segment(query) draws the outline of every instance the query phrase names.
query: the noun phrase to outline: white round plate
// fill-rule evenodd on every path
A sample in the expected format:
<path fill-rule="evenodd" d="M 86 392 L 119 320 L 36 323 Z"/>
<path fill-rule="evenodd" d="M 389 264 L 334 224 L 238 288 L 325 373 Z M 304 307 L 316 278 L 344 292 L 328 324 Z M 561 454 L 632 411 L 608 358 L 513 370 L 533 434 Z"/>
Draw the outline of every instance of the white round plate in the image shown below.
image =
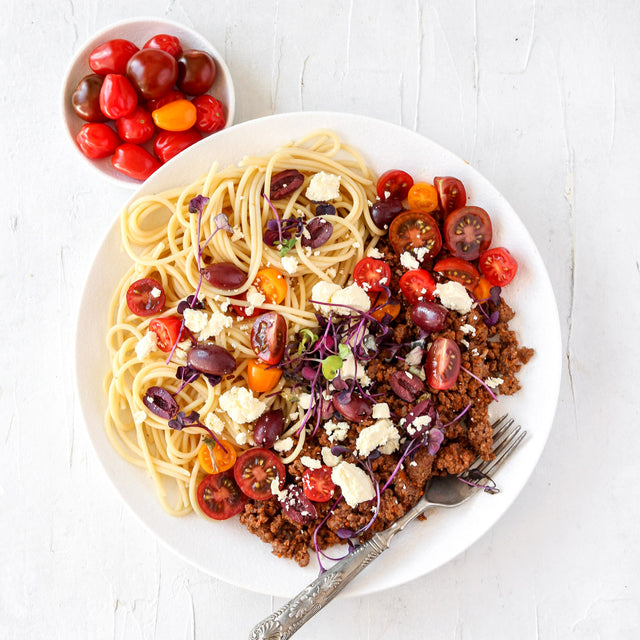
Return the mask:
<path fill-rule="evenodd" d="M 139 188 L 141 182 L 119 172 L 111 165 L 111 157 L 95 160 L 88 158 L 81 152 L 76 143 L 76 137 L 82 126 L 87 123 L 76 115 L 71 105 L 71 97 L 81 79 L 92 72 L 88 62 L 89 54 L 99 45 L 116 38 L 129 40 L 141 48 L 153 36 L 159 34 L 168 34 L 178 37 L 183 50 L 194 49 L 206 51 L 214 58 L 217 68 L 216 81 L 207 93 L 222 102 L 226 109 L 226 128 L 233 124 L 235 109 L 235 89 L 229 68 L 219 52 L 203 35 L 185 25 L 173 21 L 151 17 L 124 20 L 108 26 L 92 36 L 81 46 L 70 63 L 65 76 L 62 93 L 62 114 L 72 145 L 80 158 L 109 179 L 121 186 L 133 189 Z M 151 142 L 144 145 L 147 150 L 152 151 Z"/>
<path fill-rule="evenodd" d="M 236 162 L 246 155 L 267 154 L 282 144 L 321 128 L 333 128 L 346 142 L 360 150 L 370 166 L 378 174 L 389 168 L 402 168 L 417 179 L 430 180 L 439 175 L 454 175 L 464 182 L 471 204 L 482 206 L 491 214 L 494 230 L 494 246 L 506 245 L 520 264 L 517 278 L 503 293 L 517 313 L 511 325 L 517 330 L 521 344 L 535 348 L 535 355 L 519 374 L 523 389 L 512 397 L 502 396 L 493 406 L 493 417 L 508 411 L 530 432 L 525 442 L 496 476 L 501 492 L 496 495 L 481 494 L 457 509 L 435 512 L 427 521 L 414 523 L 394 540 L 393 546 L 345 590 L 346 595 L 363 595 L 399 585 L 430 572 L 468 548 L 498 520 L 520 492 L 535 467 L 550 432 L 558 396 L 561 367 L 561 340 L 557 309 L 548 274 L 531 237 L 510 205 L 486 179 L 458 157 L 422 136 L 398 126 L 369 118 L 348 114 L 306 112 L 271 116 L 243 123 L 204 140 L 182 153 L 149 178 L 131 199 L 183 185 L 207 171 L 214 159 L 222 167 Z M 88 277 L 80 309 L 76 350 L 78 388 L 87 428 L 97 454 L 114 486 L 134 513 L 169 548 L 200 569 L 227 582 L 259 592 L 285 597 L 292 596 L 318 575 L 315 557 L 306 569 L 271 554 L 271 547 L 243 528 L 236 519 L 220 522 L 206 521 L 195 515 L 177 519 L 167 515 L 156 501 L 152 482 L 145 472 L 123 461 L 112 448 L 102 427 L 106 403 L 102 383 L 109 365 L 105 343 L 108 304 L 129 259 L 121 248 L 117 219 L 103 242 Z"/>

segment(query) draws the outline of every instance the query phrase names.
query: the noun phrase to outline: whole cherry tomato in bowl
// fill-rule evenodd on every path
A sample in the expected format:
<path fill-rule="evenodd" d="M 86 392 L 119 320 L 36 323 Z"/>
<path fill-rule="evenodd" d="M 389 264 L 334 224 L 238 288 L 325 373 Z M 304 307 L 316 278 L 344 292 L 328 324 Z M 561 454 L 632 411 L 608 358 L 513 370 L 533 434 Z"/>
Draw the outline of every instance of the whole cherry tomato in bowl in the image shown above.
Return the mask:
<path fill-rule="evenodd" d="M 159 98 L 172 89 L 178 76 L 178 66 L 174 57 L 163 49 L 143 49 L 132 56 L 127 65 L 127 76 L 142 98 L 146 100 Z"/>
<path fill-rule="evenodd" d="M 114 168 L 125 175 L 138 180 L 144 180 L 160 167 L 158 160 L 142 147 L 132 143 L 124 143 L 116 148 L 111 161 Z"/>
<path fill-rule="evenodd" d="M 157 34 L 150 39 L 143 45 L 143 49 L 151 48 L 164 50 L 165 51 L 175 58 L 179 57 L 182 53 L 182 47 L 179 40 L 176 36 L 167 34 Z"/>
<path fill-rule="evenodd" d="M 224 107 L 222 103 L 211 95 L 206 94 L 195 97 L 192 101 L 196 108 L 197 112 L 197 116 L 195 125 L 198 130 L 205 133 L 212 133 L 224 128 L 226 121 L 224 113 Z"/>
<path fill-rule="evenodd" d="M 136 106 L 133 112 L 116 120 L 116 128 L 120 137 L 125 141 L 137 144 L 142 144 L 150 140 L 153 136 L 155 132 L 155 126 L 151 114 L 140 106 Z"/>
<path fill-rule="evenodd" d="M 79 147 L 86 156 L 92 159 L 98 159 L 107 157 L 113 154 L 121 142 L 117 134 L 107 124 L 101 123 L 87 123 L 82 128 L 78 134 L 76 140 Z"/>
<path fill-rule="evenodd" d="M 165 163 L 179 153 L 201 139 L 200 133 L 194 129 L 190 129 L 186 131 L 164 131 L 158 134 L 154 142 L 153 148 L 155 155 L 159 158 L 162 163 Z"/>

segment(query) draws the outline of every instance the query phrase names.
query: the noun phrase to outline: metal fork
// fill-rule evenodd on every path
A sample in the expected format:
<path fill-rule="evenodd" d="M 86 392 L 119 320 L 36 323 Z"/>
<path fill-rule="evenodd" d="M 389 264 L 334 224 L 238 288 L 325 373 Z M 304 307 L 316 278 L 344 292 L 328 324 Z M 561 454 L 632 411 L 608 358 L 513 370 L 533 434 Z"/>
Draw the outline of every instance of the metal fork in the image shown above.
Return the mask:
<path fill-rule="evenodd" d="M 489 474 L 494 473 L 524 439 L 526 432 L 505 414 L 493 423 L 495 456 L 491 461 L 475 460 L 466 473 L 432 478 L 428 481 L 423 497 L 414 507 L 385 530 L 376 534 L 322 574 L 286 604 L 256 625 L 249 636 L 249 640 L 287 640 L 304 624 L 327 604 L 357 575 L 372 561 L 388 548 L 393 537 L 409 523 L 429 509 L 436 507 L 455 507 L 465 502 L 473 495 L 481 490 L 493 493 L 498 492 Z"/>

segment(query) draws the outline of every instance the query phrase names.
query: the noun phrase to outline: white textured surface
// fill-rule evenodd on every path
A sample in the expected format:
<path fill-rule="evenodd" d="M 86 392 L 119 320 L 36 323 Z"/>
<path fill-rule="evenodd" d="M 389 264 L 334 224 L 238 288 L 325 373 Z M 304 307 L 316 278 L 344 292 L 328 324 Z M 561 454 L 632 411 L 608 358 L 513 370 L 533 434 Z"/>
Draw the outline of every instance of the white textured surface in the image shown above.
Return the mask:
<path fill-rule="evenodd" d="M 224 55 L 236 81 L 236 122 L 275 112 L 328 109 L 371 115 L 415 129 L 469 160 L 508 198 L 535 239 L 547 265 L 558 299 L 567 359 L 554 430 L 533 478 L 501 522 L 463 555 L 425 578 L 388 592 L 334 603 L 294 636 L 313 640 L 339 634 L 352 640 L 429 637 L 467 640 L 632 639 L 640 634 L 640 502 L 637 461 L 640 456 L 637 328 L 640 322 L 639 217 L 635 207 L 640 141 L 640 5 L 633 0 L 515 2 L 511 0 L 299 2 L 252 0 L 111 3 L 4 0 L 0 44 L 4 89 L 0 105 L 3 133 L 0 255 L 5 355 L 0 381 L 0 632 L 1 638 L 246 638 L 251 625 L 283 602 L 228 586 L 193 569 L 156 544 L 122 504 L 97 465 L 82 424 L 72 382 L 72 343 L 79 293 L 99 240 L 128 194 L 77 162 L 59 118 L 59 86 L 71 54 L 92 32 L 123 18 L 149 14 L 181 21 L 202 31 Z M 226 550 L 203 548 L 202 553 L 230 553 Z"/>

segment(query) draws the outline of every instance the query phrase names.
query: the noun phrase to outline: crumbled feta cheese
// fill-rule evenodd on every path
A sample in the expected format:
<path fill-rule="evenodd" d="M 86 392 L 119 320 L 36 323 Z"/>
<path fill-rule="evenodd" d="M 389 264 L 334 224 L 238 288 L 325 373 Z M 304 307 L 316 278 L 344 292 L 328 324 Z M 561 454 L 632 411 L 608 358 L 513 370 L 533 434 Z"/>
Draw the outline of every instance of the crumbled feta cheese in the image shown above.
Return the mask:
<path fill-rule="evenodd" d="M 450 281 L 445 283 L 436 285 L 435 295 L 439 297 L 442 305 L 451 310 L 464 314 L 468 313 L 471 309 L 474 303 L 472 299 L 463 285 L 455 281 Z"/>
<path fill-rule="evenodd" d="M 312 177 L 305 192 L 305 196 L 310 200 L 314 202 L 323 202 L 340 198 L 339 186 L 340 188 L 340 176 L 322 171 Z"/>
<path fill-rule="evenodd" d="M 360 243 L 356 241 L 352 245 L 353 248 L 357 249 L 361 248 L 361 247 Z"/>
<path fill-rule="evenodd" d="M 382 418 L 390 418 L 390 410 L 389 405 L 385 402 L 381 402 L 383 403 L 378 403 L 373 405 L 372 410 L 372 418 L 376 420 Z"/>
<path fill-rule="evenodd" d="M 222 434 L 225 426 L 222 420 L 213 412 L 209 412 L 204 419 L 204 425 L 212 431 L 217 434 Z"/>
<path fill-rule="evenodd" d="M 224 313 L 226 313 L 228 310 L 230 303 L 228 299 L 223 301 L 220 304 L 220 310 Z"/>
<path fill-rule="evenodd" d="M 253 392 L 245 387 L 236 386 L 230 389 L 221 395 L 219 399 L 219 405 L 221 409 L 227 413 L 232 420 L 238 424 L 242 424 L 252 422 L 258 419 L 264 412 L 267 408 L 266 404 L 253 396 Z"/>
<path fill-rule="evenodd" d="M 183 313 L 186 328 L 195 333 L 198 333 L 204 330 L 208 324 L 209 318 L 208 314 L 204 311 L 190 308 L 186 308 Z"/>
<path fill-rule="evenodd" d="M 294 275 L 297 270 L 298 266 L 298 260 L 295 256 L 291 255 L 286 255 L 281 258 L 281 263 L 284 270 L 291 275 Z"/>
<path fill-rule="evenodd" d="M 134 425 L 138 426 L 144 423 L 147 417 L 146 412 L 142 410 L 133 414 Z"/>
<path fill-rule="evenodd" d="M 371 306 L 371 300 L 365 291 L 355 283 L 354 283 L 342 289 L 340 289 L 333 294 L 330 300 L 332 304 L 339 304 L 348 306 L 359 311 L 365 312 L 369 310 Z M 352 310 L 339 307 L 332 309 L 335 313 L 341 315 L 349 315 Z"/>
<path fill-rule="evenodd" d="M 237 226 L 233 226 L 233 233 L 230 239 L 233 242 L 237 241 L 244 238 L 245 236 L 241 229 Z"/>
<path fill-rule="evenodd" d="M 243 432 L 239 432 L 235 437 L 235 440 L 238 445 L 243 445 L 247 443 L 247 434 Z"/>
<path fill-rule="evenodd" d="M 332 480 L 341 490 L 346 503 L 352 508 L 363 502 L 369 501 L 376 496 L 372 481 L 364 470 L 354 464 L 342 461 L 332 469 Z"/>
<path fill-rule="evenodd" d="M 311 394 L 307 393 L 301 393 L 298 398 L 298 404 L 301 410 L 308 410 L 311 404 Z"/>
<path fill-rule="evenodd" d="M 400 255 L 400 261 L 401 265 L 407 269 L 412 270 L 418 269 L 420 266 L 420 264 L 412 254 L 406 251 Z"/>
<path fill-rule="evenodd" d="M 273 449 L 277 452 L 286 452 L 291 450 L 294 446 L 294 442 L 292 437 L 285 437 L 287 438 L 277 440 L 273 446 Z"/>
<path fill-rule="evenodd" d="M 371 246 L 367 249 L 366 253 L 367 257 L 375 258 L 376 259 L 380 259 L 384 257 L 384 254 L 378 250 L 376 246 Z"/>
<path fill-rule="evenodd" d="M 146 335 L 141 339 L 138 342 L 135 347 L 135 352 L 138 359 L 142 361 L 146 359 L 153 351 L 157 350 L 157 334 L 152 331 L 148 331 Z"/>
<path fill-rule="evenodd" d="M 217 311 L 214 311 L 208 321 L 206 326 L 200 331 L 199 338 L 201 340 L 205 340 L 211 337 L 216 337 L 226 328 L 230 328 L 233 324 L 233 319 L 229 316 Z"/>
<path fill-rule="evenodd" d="M 281 491 L 279 487 L 280 481 L 279 477 L 277 476 L 271 480 L 270 487 L 271 493 L 276 497 L 277 497 L 279 501 L 283 502 L 287 496 L 287 492 L 286 488 Z"/>
<path fill-rule="evenodd" d="M 500 377 L 490 377 L 485 380 L 485 384 L 491 388 L 495 388 L 502 384 L 505 381 Z"/>
<path fill-rule="evenodd" d="M 265 302 L 265 297 L 256 287 L 250 286 L 247 292 L 246 299 L 249 304 L 246 309 L 247 316 L 250 316 L 255 311 L 255 307 L 258 307 Z"/>
<path fill-rule="evenodd" d="M 460 341 L 460 345 L 461 344 L 467 348 L 469 348 L 469 342 L 465 339 L 461 339 Z"/>
<path fill-rule="evenodd" d="M 476 357 L 479 356 L 479 352 L 477 348 L 474 347 L 471 351 L 471 354 Z"/>
<path fill-rule="evenodd" d="M 476 334 L 476 330 L 474 326 L 469 324 L 465 324 L 460 327 L 460 331 L 464 334 L 469 334 L 474 335 Z"/>
<path fill-rule="evenodd" d="M 323 465 L 320 461 L 315 459 L 308 456 L 301 456 L 300 460 L 303 465 L 311 469 L 318 469 Z"/>
<path fill-rule="evenodd" d="M 336 423 L 331 420 L 324 423 L 325 432 L 327 433 L 329 441 L 333 443 L 337 441 L 342 441 L 347 436 L 349 429 L 349 424 L 343 421 Z"/>
<path fill-rule="evenodd" d="M 366 374 L 364 366 L 362 364 L 358 365 L 355 360 L 353 354 L 349 354 L 343 361 L 340 371 L 340 377 L 344 380 L 354 379 L 355 378 L 362 383 L 363 380 L 370 380 Z"/>
<path fill-rule="evenodd" d="M 428 426 L 432 420 L 430 416 L 426 415 L 422 415 L 415 418 L 406 428 L 407 433 L 412 436 L 419 432 L 424 427 Z"/>
<path fill-rule="evenodd" d="M 378 420 L 372 425 L 363 429 L 359 434 L 356 443 L 357 454 L 362 457 L 367 457 L 375 448 L 384 447 L 384 451 L 380 449 L 382 453 L 391 453 L 397 449 L 399 445 L 399 432 L 389 419 L 384 418 Z"/>
<path fill-rule="evenodd" d="M 341 286 L 333 282 L 320 281 L 313 286 L 311 290 L 311 300 L 321 303 L 330 303 L 333 294 L 341 290 Z M 329 315 L 331 308 L 328 304 L 313 304 L 318 312 Z"/>
<path fill-rule="evenodd" d="M 156 299 L 160 297 L 162 293 L 162 292 L 159 288 L 155 287 L 154 286 L 150 292 L 150 297 Z"/>
<path fill-rule="evenodd" d="M 321 448 L 321 453 L 324 464 L 329 467 L 334 467 L 338 465 L 342 460 L 342 456 L 336 456 L 331 452 L 331 448 L 325 446 Z"/>
<path fill-rule="evenodd" d="M 419 247 L 414 250 L 414 252 L 416 257 L 419 262 L 422 262 L 424 259 L 429 250 L 428 247 Z"/>

